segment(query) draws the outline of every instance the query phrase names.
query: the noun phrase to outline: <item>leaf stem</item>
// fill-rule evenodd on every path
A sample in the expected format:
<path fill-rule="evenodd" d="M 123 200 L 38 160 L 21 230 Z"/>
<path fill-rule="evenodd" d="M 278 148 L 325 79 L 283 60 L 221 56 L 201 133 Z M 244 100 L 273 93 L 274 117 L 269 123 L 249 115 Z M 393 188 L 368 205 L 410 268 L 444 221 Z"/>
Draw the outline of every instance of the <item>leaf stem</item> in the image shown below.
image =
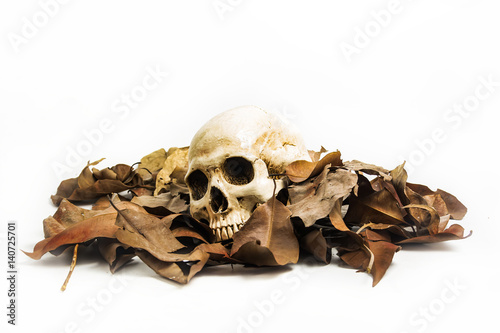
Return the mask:
<path fill-rule="evenodd" d="M 374 255 L 372 251 L 371 251 L 367 245 L 363 244 L 364 248 L 369 252 L 370 256 L 370 260 L 368 265 L 366 269 L 367 273 L 370 274 L 372 270 L 374 262 Z"/>
<path fill-rule="evenodd" d="M 77 257 L 77 253 L 79 245 L 80 244 L 76 244 L 74 248 L 73 256 L 72 261 L 70 266 L 70 270 L 68 274 L 64 283 L 61 288 L 61 291 L 65 291 L 68 284 L 71 276 L 73 272 L 76 265 Z"/>
<path fill-rule="evenodd" d="M 364 229 L 373 225 L 375 224 L 371 222 L 370 222 L 366 224 L 365 224 L 357 230 L 356 234 L 358 234 L 364 230 Z"/>

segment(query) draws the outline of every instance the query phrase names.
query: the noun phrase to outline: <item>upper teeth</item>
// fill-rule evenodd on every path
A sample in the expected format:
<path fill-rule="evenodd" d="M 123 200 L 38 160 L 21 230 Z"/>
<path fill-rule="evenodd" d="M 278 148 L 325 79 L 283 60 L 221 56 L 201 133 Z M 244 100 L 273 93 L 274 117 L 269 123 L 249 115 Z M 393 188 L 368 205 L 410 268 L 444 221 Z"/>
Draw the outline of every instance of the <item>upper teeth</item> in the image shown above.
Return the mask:
<path fill-rule="evenodd" d="M 218 242 L 225 240 L 231 239 L 235 233 L 239 231 L 243 225 L 243 223 L 236 224 L 225 226 L 221 226 L 218 222 L 215 229 L 214 227 L 213 232 L 215 236 L 215 241 Z"/>

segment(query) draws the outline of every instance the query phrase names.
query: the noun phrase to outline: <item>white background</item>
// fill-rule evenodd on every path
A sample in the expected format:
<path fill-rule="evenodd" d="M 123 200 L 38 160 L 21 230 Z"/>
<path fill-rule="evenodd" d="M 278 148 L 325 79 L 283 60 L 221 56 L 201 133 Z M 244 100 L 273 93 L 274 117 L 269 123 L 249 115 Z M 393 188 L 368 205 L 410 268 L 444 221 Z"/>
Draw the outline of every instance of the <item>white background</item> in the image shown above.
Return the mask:
<path fill-rule="evenodd" d="M 243 0 L 167 1 L 40 1 L 3 1 L 0 6 L 1 214 L 1 268 L 6 273 L 6 223 L 17 221 L 19 249 L 29 250 L 43 237 L 42 220 L 57 210 L 48 199 L 62 179 L 76 176 L 88 160 L 107 158 L 100 166 L 137 162 L 142 156 L 162 147 L 186 146 L 198 128 L 217 113 L 241 105 L 254 104 L 283 114 L 298 125 L 310 149 L 340 149 L 345 160 L 357 159 L 391 168 L 408 159 L 410 181 L 444 189 L 458 196 L 470 209 L 461 225 L 475 234 L 467 240 L 433 245 L 406 247 L 396 254 L 392 265 L 378 287 L 371 288 L 371 276 L 340 266 L 337 257 L 331 265 L 295 265 L 279 269 L 208 269 L 183 287 L 159 277 L 138 260 L 112 276 L 106 265 L 82 254 L 66 292 L 58 291 L 68 271 L 70 258 L 47 256 L 35 262 L 18 252 L 18 327 L 6 325 L 7 285 L 2 273 L 0 288 L 0 324 L 11 332 L 94 332 L 159 330 L 193 332 L 343 331 L 356 332 L 467 332 L 481 327 L 496 327 L 499 294 L 497 253 L 499 186 L 493 156 L 497 155 L 500 96 L 499 8 L 497 2 L 476 0 L 416 1 L 247 1 Z M 135 107 L 127 107 L 121 99 L 135 93 Z M 154 70 L 161 72 L 157 84 L 146 77 Z M 461 115 L 453 110 L 454 105 L 465 110 Z M 146 78 L 150 91 L 140 87 Z M 487 88 L 481 80 L 493 81 Z M 98 128 L 104 121 L 106 132 Z"/>

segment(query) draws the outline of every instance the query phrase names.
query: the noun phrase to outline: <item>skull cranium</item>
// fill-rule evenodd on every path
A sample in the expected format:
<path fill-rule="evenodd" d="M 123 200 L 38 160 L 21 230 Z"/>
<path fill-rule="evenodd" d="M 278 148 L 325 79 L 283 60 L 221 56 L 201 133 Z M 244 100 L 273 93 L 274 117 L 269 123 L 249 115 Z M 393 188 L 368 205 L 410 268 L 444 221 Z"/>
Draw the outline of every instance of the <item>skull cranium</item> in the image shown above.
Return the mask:
<path fill-rule="evenodd" d="M 219 114 L 206 123 L 193 137 L 189 150 L 188 161 L 189 165 L 186 180 L 190 193 L 190 209 L 192 217 L 207 221 L 214 234 L 217 242 L 230 239 L 238 232 L 258 205 L 264 203 L 272 197 L 274 191 L 278 192 L 284 185 L 283 180 L 276 180 L 276 186 L 270 175 L 282 173 L 287 165 L 295 160 L 310 159 L 302 139 L 294 127 L 279 116 L 254 106 L 243 106 Z"/>

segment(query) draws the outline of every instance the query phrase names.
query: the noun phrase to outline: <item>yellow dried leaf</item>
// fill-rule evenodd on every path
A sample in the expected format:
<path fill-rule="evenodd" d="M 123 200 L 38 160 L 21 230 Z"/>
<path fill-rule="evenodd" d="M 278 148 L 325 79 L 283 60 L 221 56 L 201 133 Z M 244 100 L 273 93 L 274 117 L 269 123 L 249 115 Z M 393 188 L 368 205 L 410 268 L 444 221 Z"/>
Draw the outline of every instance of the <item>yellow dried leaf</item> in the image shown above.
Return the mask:
<path fill-rule="evenodd" d="M 161 148 L 143 157 L 140 162 L 140 166 L 138 169 L 138 173 L 145 179 L 151 179 L 151 173 L 158 171 L 162 168 L 165 161 L 167 157 L 167 153 L 165 149 Z"/>

